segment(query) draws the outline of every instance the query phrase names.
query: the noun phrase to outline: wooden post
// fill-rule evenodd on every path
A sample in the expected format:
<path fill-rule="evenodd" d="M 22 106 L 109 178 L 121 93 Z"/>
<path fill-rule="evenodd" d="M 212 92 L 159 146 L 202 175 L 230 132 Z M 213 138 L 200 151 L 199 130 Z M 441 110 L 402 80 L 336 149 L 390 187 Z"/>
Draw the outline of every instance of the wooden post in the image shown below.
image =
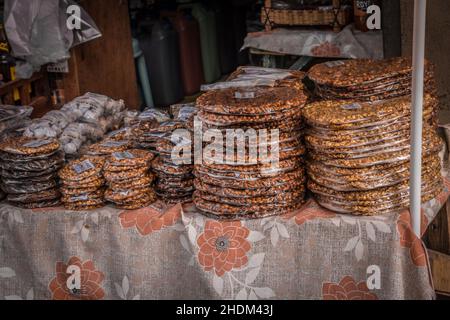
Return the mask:
<path fill-rule="evenodd" d="M 265 17 L 266 22 L 265 23 L 265 30 L 267 31 L 271 31 L 272 28 L 270 19 L 270 15 L 271 7 L 272 7 L 271 0 L 265 0 L 264 9 L 264 14 L 268 15 L 268 17 Z"/>
<path fill-rule="evenodd" d="M 333 3 L 333 11 L 335 15 L 336 19 L 336 21 L 334 21 L 333 27 L 333 31 L 336 32 L 340 32 L 341 30 L 340 22 L 338 16 L 338 12 L 340 9 L 340 0 L 333 0 L 332 5 Z"/>

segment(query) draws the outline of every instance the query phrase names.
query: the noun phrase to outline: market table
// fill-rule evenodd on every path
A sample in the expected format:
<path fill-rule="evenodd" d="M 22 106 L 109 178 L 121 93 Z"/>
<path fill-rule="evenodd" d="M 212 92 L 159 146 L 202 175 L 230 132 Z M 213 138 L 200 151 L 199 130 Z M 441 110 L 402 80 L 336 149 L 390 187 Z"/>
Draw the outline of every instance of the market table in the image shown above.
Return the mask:
<path fill-rule="evenodd" d="M 238 299 L 434 299 L 434 293 L 426 250 L 421 240 L 415 236 L 410 223 L 409 212 L 379 217 L 357 217 L 336 214 L 321 208 L 311 198 L 301 210 L 284 216 L 240 222 L 220 222 L 203 217 L 190 205 L 165 208 L 159 203 L 151 207 L 133 211 L 121 211 L 110 207 L 83 213 L 67 211 L 61 208 L 34 210 L 22 210 L 6 204 L 0 204 L 0 299 Z M 422 224 L 424 231 L 450 196 L 450 181 L 446 179 L 446 188 L 438 198 L 423 205 Z M 80 273 L 81 289 L 69 291 L 67 283 L 74 266 Z"/>

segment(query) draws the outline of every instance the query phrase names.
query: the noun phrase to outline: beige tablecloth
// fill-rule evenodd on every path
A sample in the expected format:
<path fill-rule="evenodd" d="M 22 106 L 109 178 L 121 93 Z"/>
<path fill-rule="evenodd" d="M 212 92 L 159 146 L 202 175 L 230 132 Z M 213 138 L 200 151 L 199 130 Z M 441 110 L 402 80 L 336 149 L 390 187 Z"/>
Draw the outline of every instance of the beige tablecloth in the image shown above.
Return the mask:
<path fill-rule="evenodd" d="M 190 206 L 178 206 L 163 209 L 155 207 L 123 212 L 110 207 L 90 212 L 79 213 L 66 211 L 61 208 L 38 210 L 21 210 L 5 204 L 0 204 L 0 299 L 433 299 L 434 294 L 425 247 L 412 231 L 408 212 L 381 217 L 355 217 L 335 214 L 320 207 L 311 199 L 301 210 L 285 216 L 260 220 L 237 222 L 219 222 L 201 216 Z M 436 199 L 423 206 L 423 228 L 432 221 L 449 196 L 448 188 Z M 76 284 L 72 271 L 80 282 L 69 290 L 70 283 Z"/>

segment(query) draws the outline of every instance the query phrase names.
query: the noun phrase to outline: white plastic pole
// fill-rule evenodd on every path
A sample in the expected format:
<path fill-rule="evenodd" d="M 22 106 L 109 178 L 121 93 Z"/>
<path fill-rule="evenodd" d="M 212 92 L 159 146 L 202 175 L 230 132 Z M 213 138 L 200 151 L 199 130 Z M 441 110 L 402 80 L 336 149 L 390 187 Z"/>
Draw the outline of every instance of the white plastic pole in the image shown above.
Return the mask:
<path fill-rule="evenodd" d="M 410 182 L 411 198 L 411 210 L 412 226 L 415 233 L 419 238 L 421 235 L 421 189 L 422 181 L 421 177 L 422 169 L 422 144 L 423 122 L 423 108 L 424 86 L 424 70 L 425 48 L 426 18 L 426 0 L 415 0 L 414 17 L 413 55 L 412 105 L 412 119 L 411 128 L 412 132 L 411 141 L 411 178 Z"/>

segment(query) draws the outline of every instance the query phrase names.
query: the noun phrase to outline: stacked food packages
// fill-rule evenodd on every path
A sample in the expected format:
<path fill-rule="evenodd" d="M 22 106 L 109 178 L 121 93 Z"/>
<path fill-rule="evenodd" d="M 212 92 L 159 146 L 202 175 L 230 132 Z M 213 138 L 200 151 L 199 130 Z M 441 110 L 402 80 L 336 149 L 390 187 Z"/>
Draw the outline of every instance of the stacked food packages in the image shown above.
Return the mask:
<path fill-rule="evenodd" d="M 205 155 L 201 164 L 196 165 L 195 172 L 196 178 L 195 182 L 196 188 L 194 199 L 197 208 L 206 214 L 221 218 L 256 218 L 285 213 L 300 207 L 304 201 L 306 176 L 303 159 L 305 152 L 302 133 L 302 110 L 306 103 L 307 97 L 303 90 L 292 86 L 261 87 L 231 88 L 207 92 L 196 101 L 199 112 L 198 117 L 205 135 L 219 135 L 223 142 L 214 141 L 218 144 L 223 144 L 223 154 L 216 154 L 209 157 Z"/>
<path fill-rule="evenodd" d="M 13 205 L 18 207 L 30 209 L 55 206 L 60 204 L 61 195 L 58 189 L 58 184 L 57 173 L 64 161 L 64 155 L 60 148 L 59 142 L 55 139 L 33 139 L 20 137 L 22 138 L 12 138 L 0 144 L 0 165 L 2 170 L 1 177 L 1 188 L 7 195 L 7 200 Z"/>
<path fill-rule="evenodd" d="M 104 158 L 98 157 L 84 156 L 79 159 L 69 162 L 59 173 L 61 181 L 61 192 L 63 195 L 62 201 L 66 209 L 77 211 L 85 211 L 103 207 L 104 205 L 105 180 L 102 173 L 105 161 Z"/>
<path fill-rule="evenodd" d="M 319 64 L 311 68 L 308 77 L 315 83 L 316 89 L 316 95 L 324 99 L 331 100 L 343 100 L 376 101 L 389 99 L 411 94 L 412 72 L 412 63 L 410 58 L 402 57 L 383 60 L 366 60 L 362 59 L 345 61 L 341 60 Z M 431 64 L 426 62 L 425 85 L 426 92 L 435 93 L 435 83 L 433 75 L 433 68 Z"/>
<path fill-rule="evenodd" d="M 54 110 L 49 112 L 41 118 L 33 120 L 27 127 L 24 132 L 24 136 L 41 139 L 46 138 L 55 138 L 59 139 L 62 148 L 65 152 L 67 157 L 77 158 L 83 146 L 101 140 L 107 132 L 117 129 L 121 124 L 125 115 L 125 106 L 122 100 L 116 101 L 99 94 L 88 93 L 77 98 L 63 106 L 60 110 Z"/>
<path fill-rule="evenodd" d="M 170 118 L 167 114 L 163 112 L 159 112 L 153 109 L 150 109 L 143 112 L 137 119 L 137 123 L 133 124 L 131 128 L 131 135 L 133 136 L 135 143 L 138 147 L 152 152 L 157 154 L 156 148 L 156 144 L 158 140 L 159 140 L 163 133 L 159 132 L 158 128 L 160 125 L 164 127 L 164 124 L 170 122 Z"/>
<path fill-rule="evenodd" d="M 307 124 L 306 141 L 309 151 L 308 174 L 310 179 L 308 185 L 321 205 L 334 211 L 358 215 L 370 215 L 381 214 L 400 210 L 409 206 L 410 148 L 411 97 L 407 96 L 373 103 L 336 100 L 312 103 L 305 108 L 304 114 Z M 423 202 L 432 199 L 442 191 L 441 168 L 439 153 L 442 148 L 442 142 L 437 133 L 433 124 L 438 100 L 427 93 L 424 103 L 423 166 Z"/>
<path fill-rule="evenodd" d="M 169 204 L 192 201 L 192 195 L 194 190 L 193 169 L 192 136 L 186 129 L 186 122 L 178 120 L 164 123 L 156 130 L 152 134 L 158 136 L 156 144 L 156 151 L 159 156 L 152 162 L 152 168 L 157 177 L 155 187 L 159 199 Z M 178 153 L 176 156 L 173 149 L 176 147 L 187 150 L 187 154 Z M 186 133 L 186 136 L 177 134 L 178 129 Z"/>
<path fill-rule="evenodd" d="M 105 194 L 105 199 L 110 202 L 115 204 L 119 208 L 129 210 L 139 209 L 148 206 L 156 201 L 156 195 L 152 187 L 154 176 L 150 172 L 151 163 L 155 156 L 151 152 L 142 150 L 129 150 L 123 151 L 113 152 L 106 162 L 104 169 L 104 176 L 107 182 L 108 188 Z"/>

